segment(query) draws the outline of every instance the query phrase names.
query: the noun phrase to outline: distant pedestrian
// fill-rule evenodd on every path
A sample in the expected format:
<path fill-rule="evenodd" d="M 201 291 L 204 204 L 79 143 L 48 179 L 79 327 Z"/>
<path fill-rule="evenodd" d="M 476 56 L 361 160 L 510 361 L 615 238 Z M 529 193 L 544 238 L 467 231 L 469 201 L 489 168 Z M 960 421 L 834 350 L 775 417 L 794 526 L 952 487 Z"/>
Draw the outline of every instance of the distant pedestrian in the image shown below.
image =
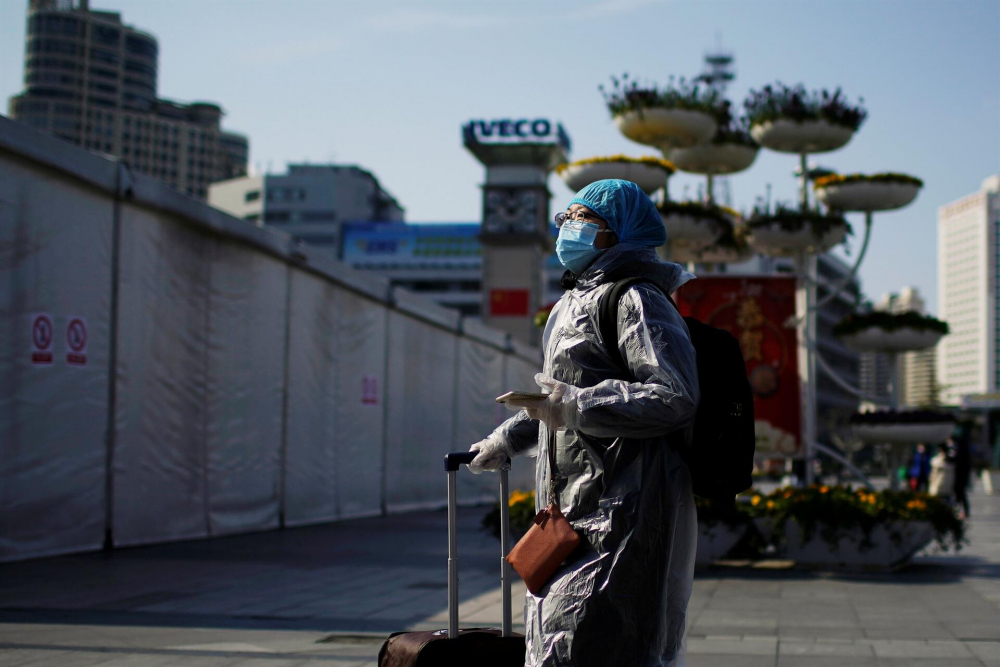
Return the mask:
<path fill-rule="evenodd" d="M 955 477 L 954 472 L 954 463 L 946 444 L 940 444 L 938 452 L 930 462 L 929 489 L 930 494 L 951 501 Z"/>
<path fill-rule="evenodd" d="M 968 488 L 970 483 L 971 467 L 971 455 L 969 438 L 960 438 L 956 441 L 952 440 L 948 441 L 953 444 L 954 458 L 954 484 L 953 489 L 955 502 L 962 506 L 962 518 L 968 518 L 970 512 L 968 496 Z"/>
<path fill-rule="evenodd" d="M 924 444 L 918 444 L 910 465 L 909 474 L 910 486 L 913 491 L 926 491 L 930 473 L 930 456 Z"/>

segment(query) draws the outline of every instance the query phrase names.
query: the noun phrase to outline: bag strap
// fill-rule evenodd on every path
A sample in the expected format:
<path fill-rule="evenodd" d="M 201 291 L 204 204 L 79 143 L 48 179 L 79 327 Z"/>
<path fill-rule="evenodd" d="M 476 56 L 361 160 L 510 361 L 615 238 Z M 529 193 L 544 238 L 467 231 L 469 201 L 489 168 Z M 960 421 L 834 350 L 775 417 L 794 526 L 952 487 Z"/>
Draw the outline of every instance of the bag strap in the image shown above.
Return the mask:
<path fill-rule="evenodd" d="M 598 305 L 598 327 L 600 336 L 607 353 L 615 365 L 627 371 L 628 367 L 626 361 L 622 358 L 618 345 L 618 310 L 621 299 L 629 288 L 639 283 L 648 283 L 659 289 L 656 283 L 643 276 L 630 276 L 617 281 L 600 297 Z M 664 292 L 667 299 L 676 310 L 678 308 L 670 295 Z"/>

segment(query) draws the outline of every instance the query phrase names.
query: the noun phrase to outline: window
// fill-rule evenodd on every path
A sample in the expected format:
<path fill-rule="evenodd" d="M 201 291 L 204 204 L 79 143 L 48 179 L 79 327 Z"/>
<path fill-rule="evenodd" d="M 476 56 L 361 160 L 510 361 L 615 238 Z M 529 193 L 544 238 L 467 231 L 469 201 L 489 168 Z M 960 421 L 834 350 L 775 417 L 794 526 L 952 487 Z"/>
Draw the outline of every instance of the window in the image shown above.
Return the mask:
<path fill-rule="evenodd" d="M 34 15 L 29 22 L 29 33 L 37 32 L 52 35 L 75 36 L 82 36 L 83 30 L 83 24 L 75 18 L 70 17 L 47 15 Z"/>
<path fill-rule="evenodd" d="M 96 24 L 92 24 L 91 33 L 91 38 L 93 42 L 109 45 L 118 46 L 120 39 L 120 31 L 116 28 Z"/>
<path fill-rule="evenodd" d="M 284 223 L 289 221 L 289 212 L 267 212 L 264 217 L 264 221 L 267 223 Z"/>
<path fill-rule="evenodd" d="M 118 54 L 114 52 L 96 48 L 92 48 L 90 51 L 90 58 L 94 61 L 105 64 L 118 66 L 119 58 Z"/>
<path fill-rule="evenodd" d="M 335 222 L 337 218 L 335 211 L 306 211 L 302 213 L 302 222 Z"/>
<path fill-rule="evenodd" d="M 125 49 L 130 53 L 146 56 L 152 58 L 156 58 L 158 49 L 155 43 L 149 40 L 130 35 L 125 39 Z"/>
<path fill-rule="evenodd" d="M 336 237 L 333 235 L 310 235 L 306 236 L 300 236 L 298 237 L 302 242 L 314 245 L 322 245 L 331 246 L 336 243 Z"/>
<path fill-rule="evenodd" d="M 117 86 L 91 81 L 88 86 L 89 89 L 94 91 L 111 95 L 117 95 Z"/>
<path fill-rule="evenodd" d="M 127 59 L 124 64 L 124 68 L 126 72 L 143 75 L 156 78 L 156 68 L 148 64 L 140 62 L 135 60 Z"/>
<path fill-rule="evenodd" d="M 29 42 L 28 49 L 28 53 L 53 53 L 71 55 L 76 55 L 81 48 L 73 42 L 56 39 L 34 39 Z"/>
<path fill-rule="evenodd" d="M 260 190 L 250 191 L 246 192 L 244 198 L 245 202 L 249 202 L 256 201 L 260 199 L 261 194 Z"/>

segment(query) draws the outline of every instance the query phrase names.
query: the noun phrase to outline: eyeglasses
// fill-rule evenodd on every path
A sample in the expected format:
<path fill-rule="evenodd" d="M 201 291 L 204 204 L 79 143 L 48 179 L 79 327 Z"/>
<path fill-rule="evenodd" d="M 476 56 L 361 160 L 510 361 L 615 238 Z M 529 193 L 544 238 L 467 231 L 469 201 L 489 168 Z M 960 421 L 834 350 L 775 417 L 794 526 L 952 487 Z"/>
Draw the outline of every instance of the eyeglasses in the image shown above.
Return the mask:
<path fill-rule="evenodd" d="M 597 216 L 588 214 L 579 210 L 573 213 L 563 212 L 557 213 L 554 217 L 554 221 L 557 228 L 562 228 L 563 225 L 569 223 L 576 223 L 580 225 L 588 223 L 597 225 L 604 220 Z M 599 233 L 610 232 L 613 230 L 606 229 L 598 230 Z"/>

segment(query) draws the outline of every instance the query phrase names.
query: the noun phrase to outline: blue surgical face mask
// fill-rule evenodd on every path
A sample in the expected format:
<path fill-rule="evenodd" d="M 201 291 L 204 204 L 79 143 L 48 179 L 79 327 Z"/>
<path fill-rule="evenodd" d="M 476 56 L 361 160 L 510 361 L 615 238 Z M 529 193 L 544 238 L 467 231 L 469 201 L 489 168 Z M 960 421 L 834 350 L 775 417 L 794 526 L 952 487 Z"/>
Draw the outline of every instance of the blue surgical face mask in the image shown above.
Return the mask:
<path fill-rule="evenodd" d="M 580 275 L 604 250 L 593 247 L 600 228 L 596 225 L 588 222 L 583 224 L 564 224 L 560 229 L 556 244 L 556 253 L 559 260 L 569 271 L 576 275 Z"/>

